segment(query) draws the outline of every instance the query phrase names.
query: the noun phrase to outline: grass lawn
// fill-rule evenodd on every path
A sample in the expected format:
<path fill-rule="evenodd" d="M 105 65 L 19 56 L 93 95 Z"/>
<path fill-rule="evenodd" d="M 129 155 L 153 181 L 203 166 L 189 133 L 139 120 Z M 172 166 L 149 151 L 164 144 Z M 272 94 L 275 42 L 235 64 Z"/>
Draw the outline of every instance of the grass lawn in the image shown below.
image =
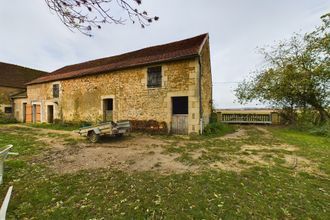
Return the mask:
<path fill-rule="evenodd" d="M 188 139 L 184 137 L 154 137 L 160 140 L 166 139 L 166 145 L 161 146 L 161 154 L 166 156 L 176 154 L 175 160 L 188 167 L 199 167 L 185 172 L 162 173 L 156 170 L 140 171 L 133 172 L 116 167 L 83 170 L 61 174 L 55 171 L 40 159 L 51 147 L 49 143 L 44 141 L 45 134 L 35 129 L 0 125 L 0 146 L 14 144 L 13 152 L 18 152 L 20 156 L 10 156 L 6 162 L 4 183 L 0 188 L 0 198 L 3 198 L 9 186 L 14 185 L 13 193 L 8 211 L 8 219 L 150 219 L 263 219 L 328 219 L 330 215 L 330 186 L 329 173 L 330 139 L 278 128 L 266 128 L 266 132 L 252 127 L 243 127 L 245 133 L 241 136 L 225 138 L 214 137 L 210 138 L 194 138 Z M 288 166 L 284 158 L 298 157 L 298 161 L 308 161 L 315 169 L 300 168 L 300 163 Z M 48 137 L 57 140 L 61 138 L 68 141 L 63 146 L 75 145 L 78 141 L 73 141 L 63 134 L 49 134 Z M 254 163 L 250 158 L 258 159 L 261 163 Z M 291 146 L 284 149 L 279 146 Z M 228 163 L 234 167 L 225 167 Z"/>

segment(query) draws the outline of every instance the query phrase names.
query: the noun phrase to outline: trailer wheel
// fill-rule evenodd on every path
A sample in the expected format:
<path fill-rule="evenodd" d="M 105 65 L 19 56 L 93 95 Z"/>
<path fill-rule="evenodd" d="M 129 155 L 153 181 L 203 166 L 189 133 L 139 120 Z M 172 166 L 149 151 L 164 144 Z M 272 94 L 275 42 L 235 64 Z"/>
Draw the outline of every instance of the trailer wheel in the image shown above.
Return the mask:
<path fill-rule="evenodd" d="M 99 141 L 100 137 L 100 135 L 95 133 L 96 132 L 93 131 L 89 132 L 88 137 L 88 139 L 91 141 L 89 142 L 96 143 Z"/>

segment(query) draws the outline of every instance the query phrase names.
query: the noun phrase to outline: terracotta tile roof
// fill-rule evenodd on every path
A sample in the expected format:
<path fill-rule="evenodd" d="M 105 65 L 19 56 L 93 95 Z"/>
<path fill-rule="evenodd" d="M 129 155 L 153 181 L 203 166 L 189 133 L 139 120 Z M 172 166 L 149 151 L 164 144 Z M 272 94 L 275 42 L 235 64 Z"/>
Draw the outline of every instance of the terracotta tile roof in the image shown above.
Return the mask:
<path fill-rule="evenodd" d="M 174 60 L 178 59 L 182 59 L 195 56 L 199 54 L 200 50 L 208 36 L 208 34 L 204 34 L 192 38 L 157 46 L 150 47 L 120 55 L 85 62 L 64 67 L 30 82 L 27 84 L 35 84 L 48 82 L 67 79 L 80 77 L 88 75 L 97 74 L 121 69 L 145 65 Z"/>
<path fill-rule="evenodd" d="M 17 88 L 26 88 L 26 83 L 27 83 L 45 74 L 46 72 L 41 71 L 28 68 L 12 64 L 11 64 L 0 62 L 0 86 L 10 87 Z"/>

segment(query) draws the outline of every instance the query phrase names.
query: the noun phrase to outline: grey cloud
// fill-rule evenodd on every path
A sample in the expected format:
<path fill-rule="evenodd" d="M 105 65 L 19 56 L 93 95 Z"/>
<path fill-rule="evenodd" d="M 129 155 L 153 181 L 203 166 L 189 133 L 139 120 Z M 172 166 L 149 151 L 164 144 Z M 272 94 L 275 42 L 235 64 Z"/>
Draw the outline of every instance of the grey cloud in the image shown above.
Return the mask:
<path fill-rule="evenodd" d="M 94 37 L 90 38 L 78 33 L 72 33 L 62 24 L 56 16 L 50 13 L 43 0 L 31 0 L 27 1 L 17 0 L 0 0 L 0 61 L 14 63 L 44 70 L 51 71 L 66 65 L 93 59 L 114 55 L 149 46 L 187 38 L 201 33 L 210 32 L 212 68 L 214 85 L 213 93 L 216 107 L 239 107 L 239 103 L 234 103 L 234 96 L 232 90 L 236 87 L 236 83 L 220 83 L 224 82 L 235 82 L 240 81 L 259 66 L 262 60 L 256 52 L 256 46 L 272 45 L 276 40 L 287 38 L 294 32 L 305 32 L 311 30 L 320 23 L 319 17 L 330 10 L 330 1 L 324 0 L 219 0 L 144 0 L 143 7 L 151 13 L 159 16 L 160 20 L 143 30 L 137 25 L 133 25 L 129 22 L 125 25 L 108 25 L 96 32 Z M 252 103 L 248 106 L 256 106 L 257 103 Z"/>

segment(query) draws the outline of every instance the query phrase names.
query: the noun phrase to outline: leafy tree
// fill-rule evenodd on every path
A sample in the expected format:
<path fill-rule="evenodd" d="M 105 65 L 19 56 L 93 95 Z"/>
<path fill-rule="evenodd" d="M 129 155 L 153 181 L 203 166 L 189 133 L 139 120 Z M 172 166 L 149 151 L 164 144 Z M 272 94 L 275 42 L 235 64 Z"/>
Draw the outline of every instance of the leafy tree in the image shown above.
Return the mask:
<path fill-rule="evenodd" d="M 120 24 L 124 24 L 127 20 L 122 18 L 118 12 L 120 8 L 126 15 L 130 21 L 134 23 L 138 22 L 142 28 L 159 19 L 157 16 L 149 16 L 147 12 L 138 10 L 134 5 L 140 6 L 142 4 L 142 0 L 45 0 L 46 3 L 51 10 L 56 13 L 64 25 L 71 30 L 77 30 L 82 33 L 86 35 L 91 36 L 92 29 L 101 29 L 102 25 L 107 23 Z"/>
<path fill-rule="evenodd" d="M 324 122 L 329 120 L 330 86 L 330 14 L 325 14 L 322 18 L 323 23 L 312 32 L 304 35 L 294 34 L 289 40 L 283 41 L 276 45 L 267 49 L 261 49 L 260 52 L 264 56 L 265 66 L 248 80 L 241 82 L 235 92 L 238 99 L 241 103 L 249 102 L 255 100 L 288 110 L 287 115 L 289 119 L 294 120 L 295 109 L 312 109 L 320 114 L 318 122 Z"/>

